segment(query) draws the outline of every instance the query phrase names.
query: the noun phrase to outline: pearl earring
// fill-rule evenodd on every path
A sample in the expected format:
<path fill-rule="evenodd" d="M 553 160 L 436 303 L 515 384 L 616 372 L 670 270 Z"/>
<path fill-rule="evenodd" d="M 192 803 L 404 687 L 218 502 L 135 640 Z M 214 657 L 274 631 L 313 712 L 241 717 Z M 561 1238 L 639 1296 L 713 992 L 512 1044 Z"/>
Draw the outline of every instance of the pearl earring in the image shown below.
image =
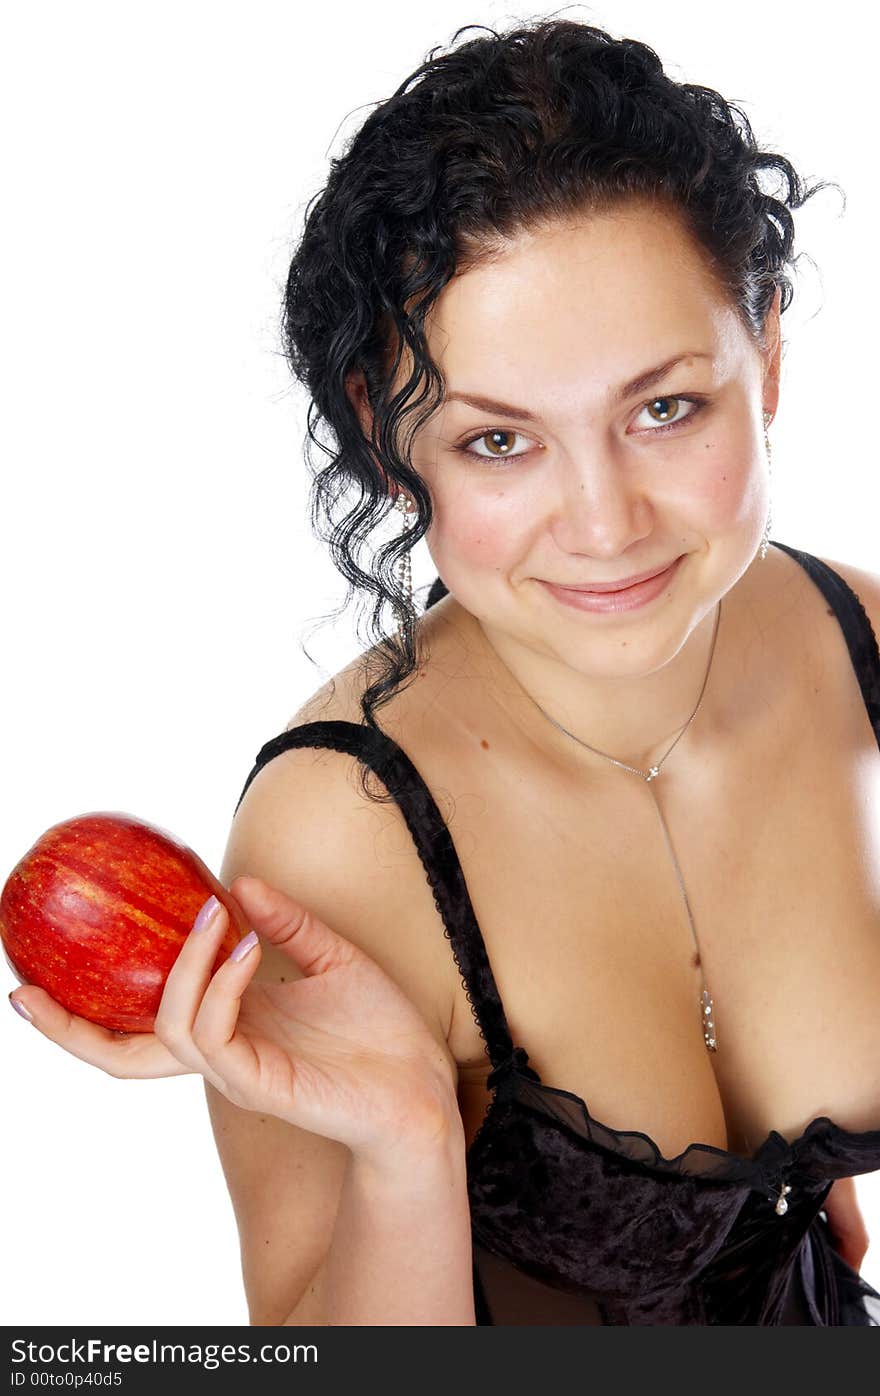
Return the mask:
<path fill-rule="evenodd" d="M 769 544 L 772 521 L 772 506 L 768 512 L 760 549 L 760 554 L 762 561 L 766 556 Z M 765 444 L 768 460 L 768 474 L 771 467 L 771 447 L 768 432 L 768 427 L 773 415 L 770 412 L 764 411 L 763 415 Z"/>
<path fill-rule="evenodd" d="M 412 601 L 412 586 L 410 548 L 398 559 L 397 568 L 402 590 L 407 602 L 411 607 Z M 398 492 L 394 507 L 404 516 L 402 522 L 402 535 L 407 535 L 413 523 L 407 516 L 415 512 L 415 503 L 403 492 Z M 401 612 L 401 618 L 398 623 L 397 632 L 398 638 L 403 642 L 403 632 L 404 614 Z"/>

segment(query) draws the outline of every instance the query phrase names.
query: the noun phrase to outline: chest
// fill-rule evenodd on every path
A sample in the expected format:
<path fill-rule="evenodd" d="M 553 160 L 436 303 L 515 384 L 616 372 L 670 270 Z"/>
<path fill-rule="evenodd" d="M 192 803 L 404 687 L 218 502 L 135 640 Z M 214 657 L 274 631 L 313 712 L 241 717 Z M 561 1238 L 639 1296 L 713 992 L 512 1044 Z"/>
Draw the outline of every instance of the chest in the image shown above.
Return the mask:
<path fill-rule="evenodd" d="M 605 762 L 587 781 L 550 777 L 494 756 L 491 736 L 472 751 L 428 780 L 451 794 L 447 816 L 514 1043 L 525 1047 L 543 1082 L 582 1097 L 593 1117 L 615 1129 L 644 1131 L 672 1158 L 695 1140 L 749 1156 L 772 1128 L 792 1139 L 817 1114 L 855 1131 L 880 1125 L 880 1059 L 875 1048 L 880 987 L 880 755 L 851 671 L 838 664 L 813 686 L 811 699 L 795 712 L 780 706 L 726 757 L 700 760 L 678 746 L 652 785 Z M 459 1066 L 459 1102 L 469 1145 L 489 1105 L 487 1056 L 467 997 L 458 979 L 448 1044 Z M 717 1053 L 704 1045 L 700 998 L 704 977 L 713 997 Z M 657 806 L 662 810 L 690 908 L 696 939 Z"/>

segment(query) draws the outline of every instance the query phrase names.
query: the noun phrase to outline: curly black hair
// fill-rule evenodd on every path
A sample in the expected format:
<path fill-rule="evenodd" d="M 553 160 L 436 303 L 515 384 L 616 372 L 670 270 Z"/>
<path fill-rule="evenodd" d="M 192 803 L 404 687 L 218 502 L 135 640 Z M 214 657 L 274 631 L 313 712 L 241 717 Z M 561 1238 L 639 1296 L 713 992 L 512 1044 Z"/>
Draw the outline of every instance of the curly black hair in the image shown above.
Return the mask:
<path fill-rule="evenodd" d="M 369 639 L 381 670 L 360 698 L 365 723 L 378 727 L 373 711 L 391 698 L 422 664 L 417 611 L 407 596 L 397 564 L 431 526 L 430 494 L 409 460 L 413 436 L 441 404 L 446 385 L 424 339 L 424 319 L 450 278 L 497 254 L 503 241 L 532 226 L 586 211 L 602 211 L 635 196 L 670 201 L 706 252 L 722 289 L 758 345 L 777 287 L 783 312 L 794 295 L 785 267 L 795 262 L 793 212 L 828 182 L 807 188 L 786 156 L 759 149 L 746 114 L 710 88 L 671 80 L 652 47 L 580 22 L 544 17 L 500 32 L 475 24 L 456 30 L 448 52 L 431 49 L 425 61 L 370 113 L 332 166 L 325 186 L 307 205 L 303 234 L 289 267 L 282 318 L 284 349 L 293 373 L 310 393 L 305 454 L 312 476 L 311 521 L 349 585 L 336 617 L 359 592 L 358 628 L 367 598 L 374 598 Z M 360 554 L 374 527 L 390 515 L 400 489 L 417 504 L 409 534 L 397 531 L 363 566 Z M 346 387 L 360 369 L 374 418 L 368 441 Z M 396 395 L 388 397 L 406 346 L 414 371 Z M 448 592 L 439 576 L 427 592 L 426 609 Z M 389 604 L 399 623 L 396 633 L 387 635 L 382 614 Z M 775 193 L 763 190 L 758 179 L 765 171 L 779 178 Z M 318 469 L 311 458 L 310 443 L 330 458 Z M 455 46 L 459 36 L 474 28 L 486 33 Z M 330 429 L 329 445 L 317 436 L 322 422 Z"/>

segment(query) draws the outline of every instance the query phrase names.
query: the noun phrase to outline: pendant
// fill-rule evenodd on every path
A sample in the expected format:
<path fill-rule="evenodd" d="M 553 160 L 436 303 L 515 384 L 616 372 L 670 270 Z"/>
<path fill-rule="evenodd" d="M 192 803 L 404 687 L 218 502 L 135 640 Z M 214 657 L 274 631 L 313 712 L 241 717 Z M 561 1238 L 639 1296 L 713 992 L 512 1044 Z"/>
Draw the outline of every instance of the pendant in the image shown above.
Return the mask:
<path fill-rule="evenodd" d="M 658 766 L 653 766 L 649 768 L 649 772 L 645 777 L 646 782 L 649 782 L 657 777 L 660 772 Z"/>
<path fill-rule="evenodd" d="M 785 1196 L 792 1191 L 791 1186 L 783 1184 L 780 1189 L 779 1196 L 775 1205 L 775 1212 L 779 1215 L 784 1215 L 788 1209 L 788 1203 Z"/>
<path fill-rule="evenodd" d="M 717 1048 L 713 1017 L 713 1002 L 708 990 L 704 988 L 700 999 L 701 1011 L 701 1019 L 703 1027 L 704 1040 L 708 1049 L 715 1052 Z"/>

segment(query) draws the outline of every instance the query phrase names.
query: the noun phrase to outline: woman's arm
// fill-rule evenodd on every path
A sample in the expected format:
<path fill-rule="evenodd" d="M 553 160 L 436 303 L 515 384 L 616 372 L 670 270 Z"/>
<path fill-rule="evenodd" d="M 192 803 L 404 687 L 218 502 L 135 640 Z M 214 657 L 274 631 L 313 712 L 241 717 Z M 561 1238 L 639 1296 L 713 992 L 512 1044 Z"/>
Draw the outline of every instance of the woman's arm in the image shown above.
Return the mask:
<path fill-rule="evenodd" d="M 238 1226 L 251 1324 L 326 1325 L 468 1325 L 475 1324 L 470 1223 L 466 1181 L 464 1130 L 453 1089 L 430 1129 L 395 1130 L 386 1150 L 351 1151 L 335 1140 L 238 1106 L 207 1085 L 210 1118 Z M 444 1028 L 451 1016 L 451 983 L 442 936 L 429 936 L 398 862 L 376 857 L 397 808 L 367 806 L 354 781 L 351 758 L 337 752 L 300 749 L 276 757 L 255 778 L 234 819 L 220 878 L 227 887 L 241 873 L 251 873 L 299 900 L 378 963 L 418 1009 L 455 1076 Z M 270 982 L 284 983 L 300 975 L 292 961 L 267 942 L 251 990 Z M 421 875 L 414 889 L 428 903 L 431 894 Z"/>
<path fill-rule="evenodd" d="M 858 1202 L 854 1177 L 847 1177 L 835 1181 L 826 1198 L 824 1205 L 833 1244 L 841 1256 L 854 1270 L 859 1271 L 870 1242 L 870 1237 Z"/>
<path fill-rule="evenodd" d="M 471 1239 L 463 1131 L 451 1121 L 448 1135 L 430 1152 L 411 1157 L 404 1149 L 389 1155 L 386 1166 L 352 1157 L 349 1162 L 329 1250 L 301 1299 L 283 1322 L 288 1325 L 475 1326 L 474 1294 L 471 1267 Z"/>

